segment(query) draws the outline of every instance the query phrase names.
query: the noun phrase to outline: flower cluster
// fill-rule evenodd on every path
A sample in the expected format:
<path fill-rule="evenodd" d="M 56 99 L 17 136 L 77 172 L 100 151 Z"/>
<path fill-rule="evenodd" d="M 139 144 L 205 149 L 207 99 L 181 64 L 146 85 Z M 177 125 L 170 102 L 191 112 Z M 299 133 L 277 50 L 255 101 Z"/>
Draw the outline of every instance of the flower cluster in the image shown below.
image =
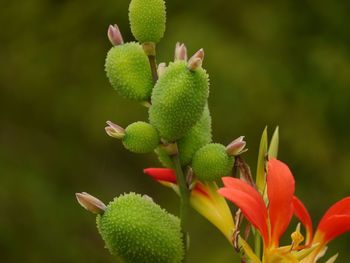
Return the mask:
<path fill-rule="evenodd" d="M 98 199 L 84 192 L 75 194 L 79 204 L 89 211 L 97 215 L 97 228 L 109 251 L 128 263 L 178 263 L 186 261 L 186 253 L 189 246 L 188 231 L 188 210 L 190 205 L 217 228 L 218 228 L 235 250 L 243 251 L 242 257 L 256 263 L 294 262 L 311 263 L 316 262 L 325 252 L 327 244 L 333 239 L 350 229 L 350 196 L 338 202 L 329 209 L 321 220 L 314 234 L 311 219 L 304 205 L 295 195 L 295 181 L 287 165 L 277 159 L 279 134 L 276 128 L 268 148 L 266 128 L 261 139 L 256 176 L 254 180 L 249 167 L 241 156 L 246 150 L 246 143 L 242 135 L 226 146 L 212 141 L 211 117 L 208 103 L 209 91 L 209 75 L 203 67 L 204 50 L 200 49 L 189 58 L 184 43 L 176 43 L 174 60 L 167 63 L 156 64 L 156 46 L 165 33 L 166 15 L 164 0 L 131 0 L 129 7 L 130 27 L 136 41 L 125 42 L 117 25 L 109 26 L 107 34 L 112 46 L 106 57 L 105 70 L 111 86 L 124 98 L 145 106 L 148 112 L 148 120 L 131 123 L 125 129 L 111 121 L 107 121 L 106 133 L 111 137 L 121 140 L 126 149 L 135 153 L 155 153 L 163 166 L 162 168 L 146 168 L 144 172 L 163 185 L 172 188 L 180 197 L 179 218 L 159 207 L 149 196 L 132 193 L 120 195 L 107 205 Z M 301 222 L 291 236 L 291 245 L 280 246 L 280 238 L 286 231 L 294 214 Z M 249 231 L 241 231 L 243 218 L 247 219 L 246 230 L 253 228 L 254 244 L 250 242 Z M 226 199 L 232 202 L 238 208 L 234 217 Z M 305 239 L 300 230 L 301 224 L 305 227 Z M 335 262 L 336 255 L 327 262 Z"/>

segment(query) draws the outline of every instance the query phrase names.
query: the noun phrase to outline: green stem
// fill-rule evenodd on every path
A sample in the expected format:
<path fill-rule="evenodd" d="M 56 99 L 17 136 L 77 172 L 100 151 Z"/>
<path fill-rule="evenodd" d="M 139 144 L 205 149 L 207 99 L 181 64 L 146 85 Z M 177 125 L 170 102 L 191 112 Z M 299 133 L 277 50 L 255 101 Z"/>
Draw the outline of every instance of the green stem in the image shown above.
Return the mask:
<path fill-rule="evenodd" d="M 254 242 L 255 241 L 254 251 L 256 255 L 260 260 L 261 256 L 261 241 L 262 241 L 258 231 L 255 231 L 255 235 L 254 240 L 255 238 Z"/>
<path fill-rule="evenodd" d="M 183 171 L 180 162 L 179 155 L 177 154 L 172 156 L 172 161 L 173 161 L 176 174 L 177 182 L 179 188 L 180 200 L 180 214 L 181 226 L 185 248 L 185 255 L 183 261 L 184 262 L 186 262 L 186 254 L 188 245 L 187 230 L 188 219 L 189 197 L 189 191 Z"/>
<path fill-rule="evenodd" d="M 153 81 L 153 85 L 154 84 L 157 82 L 158 78 L 157 68 L 156 59 L 156 44 L 152 42 L 146 42 L 142 44 L 142 46 L 145 52 L 148 57 L 151 69 Z"/>
<path fill-rule="evenodd" d="M 156 57 L 152 55 L 148 56 L 148 57 L 151 68 L 152 75 L 153 81 L 154 86 L 155 84 L 156 83 L 158 79 L 157 66 L 156 61 Z"/>

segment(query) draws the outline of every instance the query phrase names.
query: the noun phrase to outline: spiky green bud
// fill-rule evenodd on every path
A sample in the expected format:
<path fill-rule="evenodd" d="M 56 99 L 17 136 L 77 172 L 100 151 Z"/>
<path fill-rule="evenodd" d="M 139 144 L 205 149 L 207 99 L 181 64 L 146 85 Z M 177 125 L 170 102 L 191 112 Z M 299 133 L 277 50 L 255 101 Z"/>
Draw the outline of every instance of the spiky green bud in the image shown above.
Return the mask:
<path fill-rule="evenodd" d="M 151 70 L 148 58 L 140 44 L 133 42 L 112 47 L 109 52 L 108 52 L 105 65 L 105 69 L 110 82 L 114 89 L 124 97 L 136 101 L 146 101 L 150 99 L 153 86 L 153 82 Z"/>
<path fill-rule="evenodd" d="M 151 152 L 159 145 L 160 141 L 157 130 L 150 124 L 145 122 L 138 121 L 129 125 L 125 130 L 125 134 L 122 140 L 125 148 L 135 153 L 146 153 Z"/>
<path fill-rule="evenodd" d="M 152 201 L 151 198 L 137 194 L 129 193 L 114 199 L 107 207 L 104 213 L 97 216 L 97 227 L 111 254 L 116 255 L 123 259 L 127 263 L 180 263 L 184 255 L 184 246 L 183 246 L 180 222 L 178 218 L 170 214 Z"/>
<path fill-rule="evenodd" d="M 178 145 L 180 156 L 180 161 L 183 166 L 188 165 L 191 161 L 195 152 L 203 146 L 211 142 L 212 137 L 211 128 L 211 118 L 208 106 L 206 105 L 201 118 L 191 129 L 185 136 L 178 141 Z"/>
<path fill-rule="evenodd" d="M 165 2 L 162 0 L 131 0 L 129 7 L 129 18 L 130 22 L 131 30 L 134 36 L 138 41 L 142 43 L 147 42 L 151 42 L 158 43 L 163 36 L 165 31 L 166 17 Z"/>
<path fill-rule="evenodd" d="M 202 115 L 209 93 L 209 82 L 207 72 L 200 67 L 192 71 L 188 69 L 186 61 L 179 60 L 170 64 L 158 80 L 153 90 L 151 99 L 152 103 L 149 112 L 150 123 L 155 126 L 159 132 L 161 137 L 171 142 L 179 139 L 185 135 L 199 120 Z"/>
<path fill-rule="evenodd" d="M 211 143 L 204 146 L 197 151 L 194 156 L 192 160 L 192 167 L 195 174 L 198 179 L 202 181 L 214 181 L 224 176 L 229 175 L 234 163 L 233 157 L 229 156 L 226 151 L 226 147 L 223 145 L 215 143 Z"/>
<path fill-rule="evenodd" d="M 191 161 L 195 152 L 203 146 L 211 142 L 212 137 L 211 128 L 211 118 L 209 110 L 208 105 L 206 105 L 201 118 L 189 132 L 182 138 L 177 142 L 178 149 L 180 160 L 181 165 L 184 166 L 188 165 Z M 159 160 L 162 164 L 162 165 L 166 167 L 173 168 L 173 164 L 171 159 L 166 150 L 162 146 L 158 146 L 155 151 L 157 155 Z"/>

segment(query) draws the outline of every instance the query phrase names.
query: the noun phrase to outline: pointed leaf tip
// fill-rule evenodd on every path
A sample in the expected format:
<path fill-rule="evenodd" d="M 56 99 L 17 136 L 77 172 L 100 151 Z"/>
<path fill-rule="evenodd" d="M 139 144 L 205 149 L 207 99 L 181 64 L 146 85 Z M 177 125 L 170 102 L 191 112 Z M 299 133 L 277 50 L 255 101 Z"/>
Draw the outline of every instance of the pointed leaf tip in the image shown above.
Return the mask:
<path fill-rule="evenodd" d="M 268 153 L 269 158 L 274 159 L 272 158 L 277 158 L 278 154 L 279 144 L 279 126 L 277 126 L 273 134 L 270 144 L 269 148 Z"/>

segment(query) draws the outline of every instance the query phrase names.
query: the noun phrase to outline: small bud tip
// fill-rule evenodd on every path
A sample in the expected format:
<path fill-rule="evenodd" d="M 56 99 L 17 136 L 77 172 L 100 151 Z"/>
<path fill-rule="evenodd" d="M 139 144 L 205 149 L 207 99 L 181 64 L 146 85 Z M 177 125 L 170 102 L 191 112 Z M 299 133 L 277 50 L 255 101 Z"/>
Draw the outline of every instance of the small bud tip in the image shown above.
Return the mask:
<path fill-rule="evenodd" d="M 241 154 L 247 150 L 245 149 L 246 143 L 244 140 L 244 136 L 241 136 L 231 142 L 228 146 L 227 144 L 226 151 L 227 153 L 232 156 L 236 156 Z"/>
<path fill-rule="evenodd" d="M 202 59 L 198 58 L 194 58 L 192 57 L 189 61 L 187 66 L 189 70 L 194 71 L 196 69 L 201 67 L 202 65 L 202 61 L 203 63 Z"/>
<path fill-rule="evenodd" d="M 117 25 L 115 24 L 114 26 L 112 25 L 109 26 L 107 34 L 109 39 L 113 46 L 117 46 L 123 44 L 124 42 L 120 31 Z"/>
<path fill-rule="evenodd" d="M 180 44 L 182 43 L 177 42 L 176 44 L 175 53 L 175 61 L 178 60 L 182 60 L 187 61 L 187 49 L 184 43 Z"/>
<path fill-rule="evenodd" d="M 108 135 L 113 138 L 122 139 L 125 135 L 125 130 L 123 128 L 116 124 L 110 121 L 108 121 L 106 122 L 108 126 L 105 127 L 105 130 Z"/>
<path fill-rule="evenodd" d="M 76 193 L 76 198 L 78 202 L 82 207 L 91 212 L 95 214 L 103 214 L 106 209 L 106 205 L 100 200 L 93 196 L 85 192 L 81 192 L 83 193 Z"/>

